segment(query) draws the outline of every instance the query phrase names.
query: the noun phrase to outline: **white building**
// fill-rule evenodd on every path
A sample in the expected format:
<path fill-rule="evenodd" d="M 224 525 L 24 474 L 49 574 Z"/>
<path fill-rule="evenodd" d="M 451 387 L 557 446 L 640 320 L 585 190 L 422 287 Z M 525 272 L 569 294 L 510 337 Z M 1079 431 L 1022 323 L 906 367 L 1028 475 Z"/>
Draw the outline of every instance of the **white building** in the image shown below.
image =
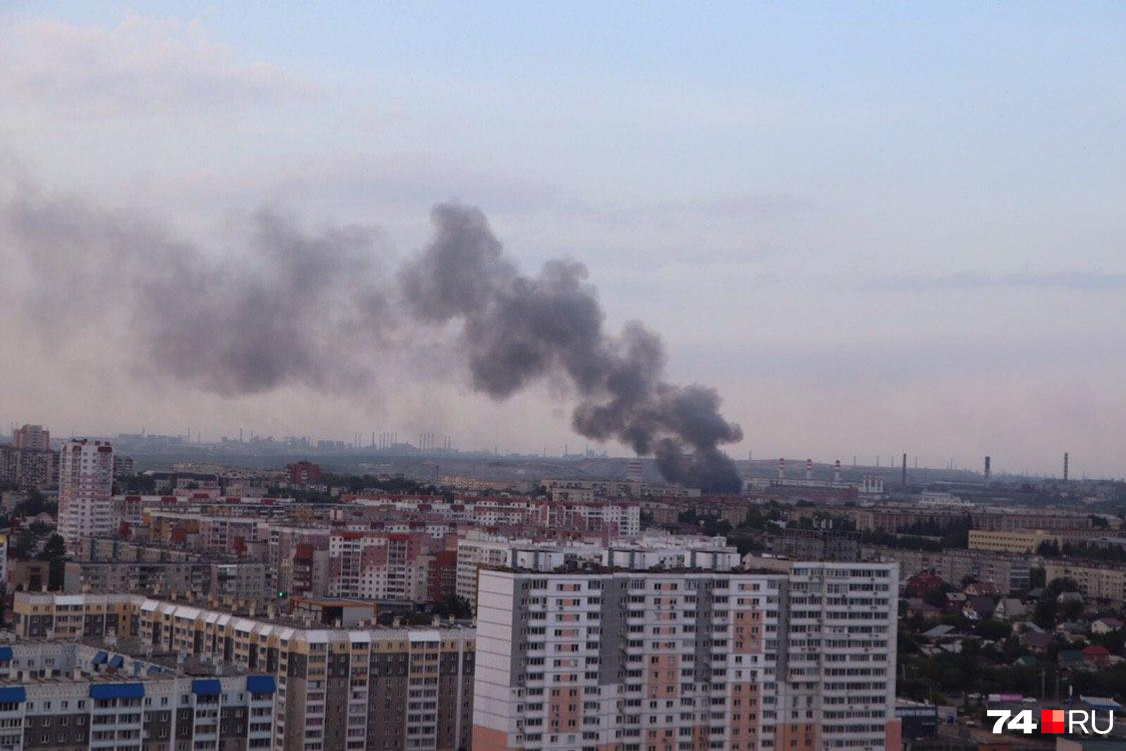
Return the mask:
<path fill-rule="evenodd" d="M 68 441 L 62 445 L 59 460 L 59 532 L 69 545 L 84 537 L 104 535 L 113 531 L 112 497 L 113 449 L 108 442 L 81 439 Z"/>
<path fill-rule="evenodd" d="M 479 569 L 503 567 L 547 571 L 566 565 L 592 564 L 634 570 L 704 568 L 711 570 L 729 570 L 740 566 L 740 557 L 734 548 L 727 546 L 724 537 L 653 534 L 607 541 L 599 539 L 562 541 L 550 540 L 538 541 L 526 538 L 511 538 L 504 535 L 472 530 L 458 539 L 456 594 L 476 606 Z"/>
<path fill-rule="evenodd" d="M 894 709 L 897 567 L 893 564 L 860 564 L 772 562 L 773 569 L 675 572 L 580 568 L 558 571 L 482 570 L 479 584 L 473 751 L 612 749 L 619 751 L 748 750 L 898 749 L 900 732 Z"/>

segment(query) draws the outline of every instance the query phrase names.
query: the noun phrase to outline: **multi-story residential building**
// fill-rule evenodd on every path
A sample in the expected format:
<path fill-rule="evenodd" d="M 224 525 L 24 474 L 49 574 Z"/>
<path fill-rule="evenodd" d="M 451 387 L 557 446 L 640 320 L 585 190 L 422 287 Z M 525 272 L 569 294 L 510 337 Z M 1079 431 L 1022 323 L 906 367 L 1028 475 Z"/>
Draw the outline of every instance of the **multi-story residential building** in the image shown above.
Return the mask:
<path fill-rule="evenodd" d="M 12 444 L 0 446 L 0 481 L 12 484 L 19 488 L 33 488 L 42 489 L 55 486 L 57 482 L 57 469 L 56 454 L 50 449 L 50 432 L 39 425 L 25 425 L 12 431 Z"/>
<path fill-rule="evenodd" d="M 201 560 L 191 561 L 139 561 L 126 563 L 102 561 L 67 561 L 65 569 L 64 592 L 73 594 L 82 593 L 133 593 L 177 597 L 208 596 L 238 600 L 262 600 L 270 595 L 266 564 L 258 562 L 216 563 Z"/>
<path fill-rule="evenodd" d="M 1029 589 L 1031 568 L 1039 563 L 1040 559 L 1026 555 L 1015 555 L 966 550 L 922 551 L 883 547 L 865 547 L 862 551 L 862 559 L 866 560 L 899 563 L 901 583 L 918 573 L 931 572 L 946 582 L 957 585 L 967 578 L 993 584 L 1001 596 L 1025 592 Z"/>
<path fill-rule="evenodd" d="M 191 562 L 121 562 L 68 561 L 65 566 L 63 591 L 69 594 L 90 593 L 142 593 L 170 597 L 177 596 L 186 597 L 194 594 L 207 595 L 210 583 L 210 564 L 201 561 Z"/>
<path fill-rule="evenodd" d="M 286 469 L 289 485 L 296 487 L 302 487 L 310 485 L 318 485 L 321 481 L 321 469 L 319 465 L 304 460 L 295 463 L 287 464 Z"/>
<path fill-rule="evenodd" d="M 817 560 L 856 561 L 860 559 L 860 546 L 857 534 L 821 529 L 786 528 L 775 534 L 765 536 L 764 541 L 769 552 L 798 560 Z"/>
<path fill-rule="evenodd" d="M 894 564 L 797 563 L 761 559 L 768 569 L 730 571 L 655 571 L 585 566 L 541 571 L 522 569 L 482 570 L 478 593 L 478 663 L 475 685 L 473 751 L 555 750 L 672 751 L 714 749 L 899 749 L 899 726 L 895 716 L 895 677 L 897 568 Z"/>
<path fill-rule="evenodd" d="M 606 540 L 534 540 L 526 538 L 510 538 L 504 535 L 473 530 L 458 539 L 457 594 L 475 607 L 477 600 L 478 572 L 483 568 L 498 567 L 545 568 L 585 562 L 606 566 L 618 566 L 628 568 L 647 568 L 659 566 L 669 569 L 704 567 L 725 570 L 739 566 L 739 554 L 721 537 L 655 534 L 628 539 Z"/>
<path fill-rule="evenodd" d="M 469 745 L 471 735 L 475 644 L 473 628 L 374 628 L 358 624 L 344 630 L 274 618 L 256 618 L 131 595 L 49 595 L 17 593 L 13 602 L 14 629 L 21 638 L 112 638 L 150 645 L 152 649 L 222 666 L 223 672 L 246 672 L 274 677 L 277 688 L 271 724 L 272 740 L 265 747 L 282 751 L 455 751 Z"/>
<path fill-rule="evenodd" d="M 22 489 L 42 489 L 57 486 L 57 475 L 58 466 L 56 452 L 49 450 L 24 449 L 8 445 L 1 445 L 0 450 L 0 482 L 4 482 Z"/>
<path fill-rule="evenodd" d="M 1016 512 L 1009 510 L 971 510 L 963 508 L 943 508 L 920 505 L 908 506 L 888 504 L 849 510 L 848 515 L 856 522 L 858 530 L 865 531 L 877 530 L 893 533 L 901 533 L 923 528 L 938 530 L 964 524 L 976 530 L 999 532 L 1022 530 L 1045 530 L 1049 531 L 1090 529 L 1092 525 L 1089 515 L 1073 512 L 1051 511 L 1038 512 L 1023 508 Z"/>
<path fill-rule="evenodd" d="M 1092 523 L 1089 515 L 1085 513 L 1053 511 L 1038 512 L 1023 508 L 1016 512 L 1002 509 L 985 511 L 976 511 L 971 514 L 974 529 L 992 531 L 1033 530 L 1045 530 L 1050 531 L 1091 529 Z"/>
<path fill-rule="evenodd" d="M 448 501 L 441 497 L 409 497 L 346 495 L 341 500 L 363 507 L 374 509 L 379 508 L 428 513 L 459 521 L 465 521 L 488 525 L 533 525 L 543 528 L 567 529 L 579 532 L 595 531 L 620 536 L 632 536 L 640 533 L 640 504 L 634 501 L 553 501 L 513 498 L 470 498 Z"/>
<path fill-rule="evenodd" d="M 648 484 L 639 481 L 556 479 L 547 479 L 542 482 L 553 501 L 576 502 L 590 502 L 597 499 L 636 498 L 651 496 L 688 498 L 701 496 L 700 490 L 676 485 Z"/>
<path fill-rule="evenodd" d="M 106 648 L 70 643 L 41 642 L 0 648 L 0 744 L 9 749 L 91 749 L 122 748 L 140 751 L 190 751 L 194 749 L 221 749 L 225 751 L 244 751 L 270 748 L 276 684 L 274 676 L 248 675 L 189 677 L 173 667 Z"/>
<path fill-rule="evenodd" d="M 398 600 L 410 602 L 426 600 L 429 586 L 429 567 L 434 558 L 430 551 L 429 538 L 422 534 L 340 532 L 331 535 L 329 541 L 330 571 L 330 596 Z"/>
<path fill-rule="evenodd" d="M 71 643 L 37 642 L 0 648 L 0 746 L 13 751 L 59 749 L 127 749 L 131 751 L 192 751 L 199 748 L 220 751 L 246 751 L 270 748 L 276 689 L 275 676 L 255 675 L 187 676 L 173 664 L 155 662 L 107 647 Z"/>
<path fill-rule="evenodd" d="M 1012 530 L 1002 531 L 971 529 L 969 532 L 968 545 L 969 550 L 978 550 L 1002 553 L 1019 554 L 1035 553 L 1042 542 L 1054 541 L 1056 536 L 1044 530 Z"/>
<path fill-rule="evenodd" d="M 26 424 L 12 432 L 12 445 L 18 449 L 37 451 L 50 451 L 50 432 L 39 425 L 30 425 Z"/>
<path fill-rule="evenodd" d="M 1055 560 L 1048 559 L 1045 563 L 1045 578 L 1047 583 L 1063 578 L 1068 578 L 1075 581 L 1084 597 L 1108 602 L 1120 606 L 1126 604 L 1126 568 L 1118 566 Z"/>
<path fill-rule="evenodd" d="M 125 456 L 115 453 L 113 474 L 115 478 L 127 478 L 135 476 L 135 470 L 134 459 L 129 456 Z"/>
<path fill-rule="evenodd" d="M 113 460 L 113 448 L 108 442 L 81 439 L 65 442 L 60 452 L 59 485 L 59 520 L 58 530 L 69 546 L 76 545 L 81 538 L 108 534 L 113 528 L 112 504 Z"/>

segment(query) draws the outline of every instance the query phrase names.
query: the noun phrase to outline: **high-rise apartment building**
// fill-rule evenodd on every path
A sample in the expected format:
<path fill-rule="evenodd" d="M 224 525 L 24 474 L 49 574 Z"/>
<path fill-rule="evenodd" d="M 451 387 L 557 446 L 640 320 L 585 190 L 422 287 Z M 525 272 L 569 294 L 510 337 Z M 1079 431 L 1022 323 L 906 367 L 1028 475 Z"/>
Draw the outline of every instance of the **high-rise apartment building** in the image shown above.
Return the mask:
<path fill-rule="evenodd" d="M 14 448 L 38 451 L 50 451 L 50 432 L 39 425 L 25 425 L 12 431 L 13 443 Z"/>
<path fill-rule="evenodd" d="M 82 538 L 108 534 L 113 530 L 112 499 L 113 467 L 113 448 L 108 442 L 79 439 L 64 443 L 60 452 L 59 463 L 59 532 L 70 546 Z"/>
<path fill-rule="evenodd" d="M 802 751 L 829 749 L 899 749 L 899 732 L 894 710 L 895 682 L 897 565 L 891 564 L 764 562 L 761 570 L 632 571 L 590 566 L 542 571 L 522 569 L 482 570 L 479 584 L 473 751 L 700 751 L 704 749 Z"/>

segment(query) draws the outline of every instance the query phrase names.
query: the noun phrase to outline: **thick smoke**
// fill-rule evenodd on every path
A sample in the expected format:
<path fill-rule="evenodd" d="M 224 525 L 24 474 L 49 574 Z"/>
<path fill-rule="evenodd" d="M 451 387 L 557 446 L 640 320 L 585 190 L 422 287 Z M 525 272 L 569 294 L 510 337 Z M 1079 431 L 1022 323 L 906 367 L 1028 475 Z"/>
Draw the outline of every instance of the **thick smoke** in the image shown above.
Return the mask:
<path fill-rule="evenodd" d="M 537 277 L 521 276 L 492 233 L 483 214 L 475 209 L 445 203 L 432 210 L 436 236 L 431 245 L 399 273 L 407 306 L 419 320 L 444 323 L 457 318 L 463 321 L 462 336 L 474 387 L 500 400 L 538 379 L 561 373 L 566 375 L 580 397 L 571 422 L 578 433 L 596 440 L 619 439 L 641 454 L 654 454 L 665 478 L 715 493 L 739 489 L 741 482 L 733 464 L 717 446 L 742 439 L 741 428 L 721 417 L 718 392 L 705 386 L 673 386 L 662 379 L 666 356 L 658 336 L 634 321 L 617 337 L 604 332 L 604 315 L 595 289 L 586 282 L 587 269 L 571 259 L 549 261 Z"/>
<path fill-rule="evenodd" d="M 595 440 L 621 440 L 642 455 L 654 455 L 665 478 L 716 493 L 737 490 L 741 484 L 733 464 L 718 447 L 742 438 L 741 428 L 721 417 L 717 391 L 700 385 L 679 386 L 664 381 L 665 352 L 658 336 L 634 321 L 615 336 L 605 332 L 603 311 L 583 265 L 571 260 L 549 260 L 537 276 L 525 276 L 506 254 L 479 210 L 450 203 L 433 208 L 434 240 L 396 273 L 387 271 L 379 233 L 365 226 L 347 226 L 310 233 L 274 212 L 256 214 L 237 253 L 210 253 L 144 218 L 100 212 L 75 199 L 44 199 L 26 191 L 1 207 L 5 242 L 28 278 L 29 309 L 46 311 L 31 321 L 47 339 L 67 330 L 66 322 L 110 321 L 105 330 L 127 330 L 131 346 L 145 371 L 227 396 L 254 394 L 293 384 L 343 393 L 365 393 L 381 354 L 416 345 L 421 330 L 432 338 L 453 325 L 475 389 L 500 401 L 544 378 L 568 384 L 577 401 L 571 424 L 578 433 Z"/>
<path fill-rule="evenodd" d="M 25 309 L 40 316 L 31 322 L 49 338 L 71 331 L 94 332 L 99 321 L 112 321 L 100 331 L 127 330 L 141 370 L 228 396 L 254 394 L 293 384 L 351 393 L 363 388 L 369 374 L 369 355 L 392 326 L 390 306 L 379 281 L 382 277 L 377 233 L 368 227 L 346 226 L 309 234 L 278 214 L 261 210 L 252 219 L 238 253 L 206 253 L 202 248 L 173 238 L 167 229 L 141 216 L 95 211 L 77 198 L 47 199 L 26 195 L 3 206 L 3 223 L 8 243 L 17 248 L 28 275 L 31 299 Z"/>

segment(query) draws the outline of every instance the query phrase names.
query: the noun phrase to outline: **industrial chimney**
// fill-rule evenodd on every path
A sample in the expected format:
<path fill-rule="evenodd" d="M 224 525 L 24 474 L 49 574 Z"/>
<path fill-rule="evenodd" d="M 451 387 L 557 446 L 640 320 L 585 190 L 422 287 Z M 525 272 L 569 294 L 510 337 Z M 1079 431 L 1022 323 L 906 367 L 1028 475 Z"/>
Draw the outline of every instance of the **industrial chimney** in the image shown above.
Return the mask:
<path fill-rule="evenodd" d="M 907 454 L 903 452 L 902 456 L 901 467 L 901 487 L 906 490 L 907 486 Z"/>
<path fill-rule="evenodd" d="M 833 479 L 835 483 L 839 483 L 842 481 L 841 462 L 839 459 L 835 461 L 834 468 L 834 474 Z"/>
<path fill-rule="evenodd" d="M 1065 483 L 1069 481 L 1069 453 L 1065 452 L 1063 459 L 1063 479 Z"/>
<path fill-rule="evenodd" d="M 785 475 L 785 459 L 780 457 L 778 464 L 778 479 L 784 479 Z"/>
<path fill-rule="evenodd" d="M 991 480 L 991 457 L 987 455 L 984 458 L 984 481 L 986 485 L 990 484 Z"/>
<path fill-rule="evenodd" d="M 812 480 L 813 467 L 811 459 L 807 459 L 805 467 L 805 480 L 808 481 Z"/>

